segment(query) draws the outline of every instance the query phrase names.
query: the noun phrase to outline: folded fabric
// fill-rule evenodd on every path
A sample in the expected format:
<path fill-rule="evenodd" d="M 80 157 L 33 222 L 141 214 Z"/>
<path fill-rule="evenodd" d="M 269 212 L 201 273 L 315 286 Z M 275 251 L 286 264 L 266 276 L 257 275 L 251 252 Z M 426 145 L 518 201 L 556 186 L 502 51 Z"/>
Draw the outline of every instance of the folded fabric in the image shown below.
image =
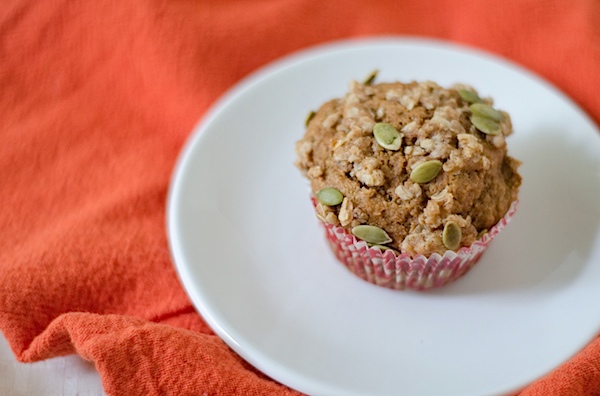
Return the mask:
<path fill-rule="evenodd" d="M 165 199 L 174 162 L 185 139 L 208 107 L 236 81 L 268 62 L 299 49 L 335 39 L 376 35 L 412 35 L 441 38 L 491 51 L 526 66 L 562 89 L 596 120 L 600 120 L 600 24 L 600 2 L 593 0 L 509 0 L 493 3 L 476 0 L 419 2 L 338 0 L 172 1 L 93 2 L 14 0 L 0 6 L 0 138 L 0 328 L 19 360 L 30 362 L 75 352 L 95 363 L 108 395 L 297 394 L 252 368 L 216 337 L 195 311 L 179 283 L 171 261 L 165 231 Z M 522 395 L 600 395 L 600 340 L 595 340 L 570 361 L 522 391 Z"/>

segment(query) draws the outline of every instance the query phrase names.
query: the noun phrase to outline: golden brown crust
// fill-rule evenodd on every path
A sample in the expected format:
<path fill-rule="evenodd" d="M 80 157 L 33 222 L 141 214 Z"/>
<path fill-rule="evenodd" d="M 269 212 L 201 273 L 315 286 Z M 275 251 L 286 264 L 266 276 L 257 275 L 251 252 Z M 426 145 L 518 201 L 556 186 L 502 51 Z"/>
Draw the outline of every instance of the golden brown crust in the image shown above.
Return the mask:
<path fill-rule="evenodd" d="M 444 224 L 453 220 L 462 230 L 461 246 L 469 246 L 476 238 L 479 231 L 490 228 L 504 216 L 510 205 L 516 198 L 521 179 L 517 172 L 520 162 L 506 155 L 505 137 L 512 133 L 510 117 L 505 113 L 500 125 L 500 134 L 493 136 L 481 133 L 470 122 L 469 104 L 461 98 L 456 89 L 445 89 L 432 82 L 386 83 L 373 86 L 352 82 L 349 92 L 342 98 L 327 102 L 318 110 L 308 125 L 305 135 L 296 145 L 297 165 L 310 181 L 314 193 L 325 187 L 333 187 L 341 191 L 345 198 L 344 203 L 333 207 L 317 204 L 317 212 L 321 219 L 345 227 L 349 232 L 355 225 L 366 224 L 375 225 L 385 230 L 394 241 L 388 245 L 412 255 L 438 253 L 442 254 L 447 250 L 441 240 Z M 373 126 L 379 122 L 389 123 L 403 134 L 402 145 L 397 152 L 380 147 L 373 135 Z M 442 170 L 432 181 L 420 184 L 413 182 L 409 177 L 414 167 L 428 160 L 438 160 L 443 163 Z"/>

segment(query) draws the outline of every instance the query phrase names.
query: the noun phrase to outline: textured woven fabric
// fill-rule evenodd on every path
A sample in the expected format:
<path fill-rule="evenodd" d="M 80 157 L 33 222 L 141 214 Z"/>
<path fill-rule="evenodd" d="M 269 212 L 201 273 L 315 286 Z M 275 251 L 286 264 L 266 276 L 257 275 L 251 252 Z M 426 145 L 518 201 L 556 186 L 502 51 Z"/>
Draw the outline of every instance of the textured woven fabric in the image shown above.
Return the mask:
<path fill-rule="evenodd" d="M 0 261 L 0 327 L 18 359 L 28 362 L 76 352 L 96 365 L 108 395 L 291 394 L 295 392 L 267 378 L 248 365 L 215 336 L 192 307 L 178 281 L 169 254 L 165 230 L 165 202 L 170 175 L 179 150 L 194 125 L 214 100 L 241 78 L 266 63 L 296 50 L 334 39 L 376 35 L 409 35 L 441 38 L 494 52 L 529 68 L 561 88 L 598 122 L 600 113 L 600 2 L 596 0 L 508 0 L 493 3 L 477 0 L 399 1 L 314 0 L 126 1 L 11 0 L 0 6 Z M 565 365 L 522 391 L 524 395 L 600 395 L 600 341 L 596 340 Z"/>

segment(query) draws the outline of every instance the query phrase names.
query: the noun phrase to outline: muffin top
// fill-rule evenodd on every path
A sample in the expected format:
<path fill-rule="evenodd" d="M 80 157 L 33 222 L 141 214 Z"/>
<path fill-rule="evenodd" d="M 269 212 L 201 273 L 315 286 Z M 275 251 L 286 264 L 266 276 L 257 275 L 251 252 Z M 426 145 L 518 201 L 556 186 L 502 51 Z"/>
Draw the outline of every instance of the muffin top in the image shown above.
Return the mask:
<path fill-rule="evenodd" d="M 505 138 L 513 132 L 509 114 L 492 108 L 493 102 L 490 98 L 481 99 L 473 88 L 460 84 L 448 89 L 428 81 L 423 82 L 375 84 L 352 82 L 349 91 L 344 97 L 327 102 L 308 118 L 306 133 L 296 144 L 297 166 L 309 180 L 313 193 L 317 196 L 316 213 L 322 221 L 343 227 L 365 241 L 389 246 L 409 255 L 440 253 L 469 245 L 504 216 L 517 195 L 521 180 L 517 170 L 520 162 L 507 155 Z"/>

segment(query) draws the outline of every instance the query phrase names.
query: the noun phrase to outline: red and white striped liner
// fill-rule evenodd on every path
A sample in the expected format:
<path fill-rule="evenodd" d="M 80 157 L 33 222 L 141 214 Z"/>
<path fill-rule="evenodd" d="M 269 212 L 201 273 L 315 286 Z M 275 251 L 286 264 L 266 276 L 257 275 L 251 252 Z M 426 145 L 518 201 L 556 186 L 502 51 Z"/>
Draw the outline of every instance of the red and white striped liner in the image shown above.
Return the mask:
<path fill-rule="evenodd" d="M 358 239 L 341 227 L 321 222 L 325 229 L 327 239 L 337 258 L 354 274 L 366 281 L 379 286 L 400 290 L 408 289 L 422 290 L 444 286 L 464 275 L 478 260 L 494 238 L 506 225 L 510 221 L 516 210 L 517 200 L 510 207 L 506 215 L 481 238 L 473 243 L 468 247 L 462 247 L 458 252 L 446 251 L 443 256 L 435 252 L 430 256 L 418 255 L 414 258 L 405 253 L 398 255 L 390 250 L 382 251 L 375 247 L 368 247 L 367 243 Z"/>

